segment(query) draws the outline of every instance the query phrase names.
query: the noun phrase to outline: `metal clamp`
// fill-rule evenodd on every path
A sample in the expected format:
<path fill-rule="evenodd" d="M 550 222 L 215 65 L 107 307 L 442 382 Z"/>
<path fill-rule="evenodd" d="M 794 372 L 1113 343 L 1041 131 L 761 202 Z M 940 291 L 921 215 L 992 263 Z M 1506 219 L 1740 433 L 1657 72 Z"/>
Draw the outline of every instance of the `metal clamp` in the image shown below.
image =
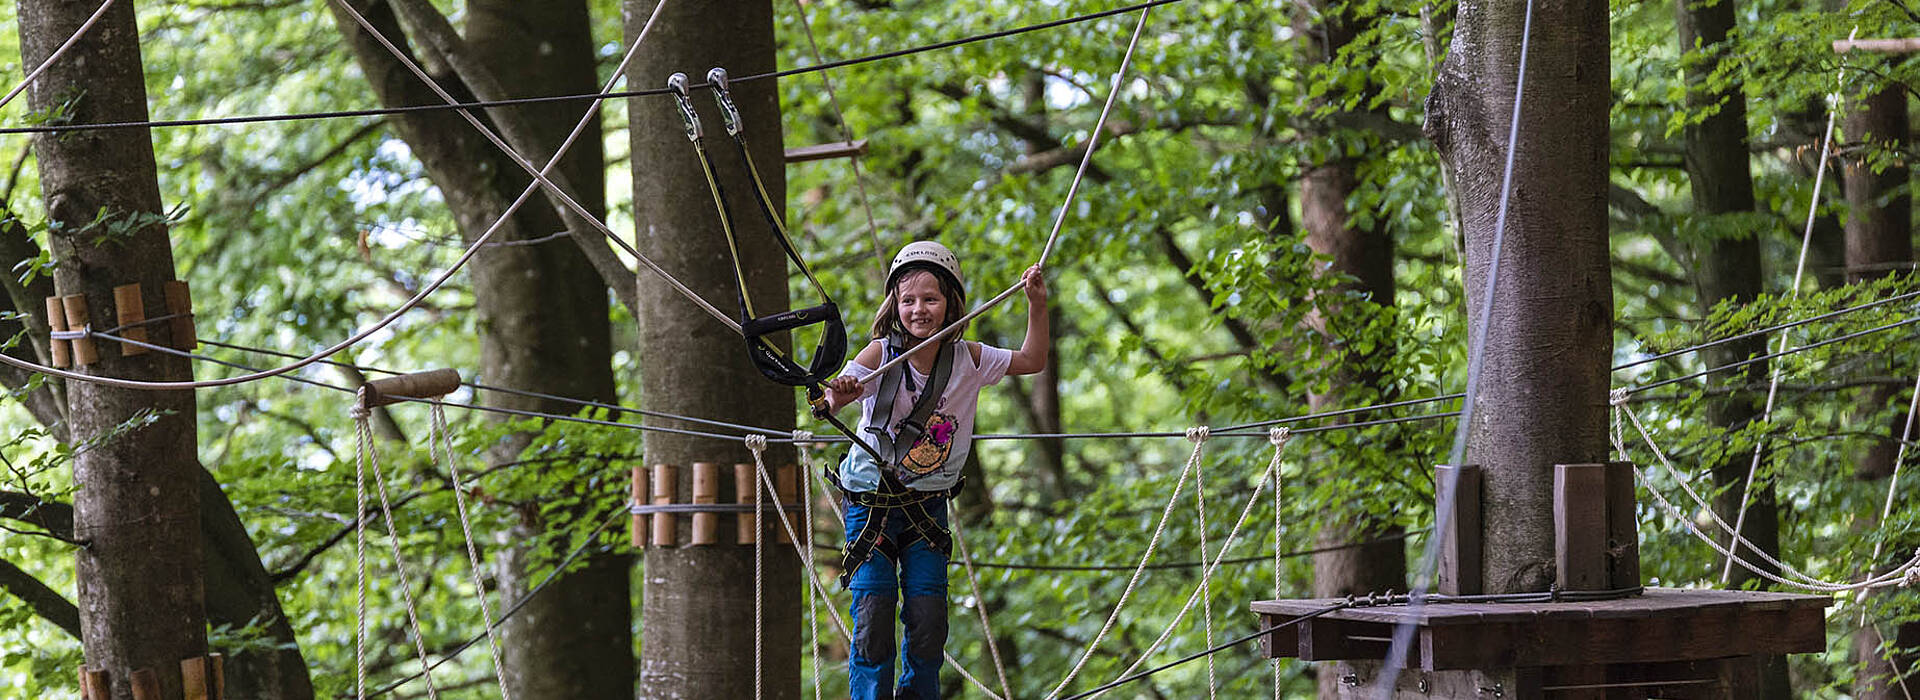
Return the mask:
<path fill-rule="evenodd" d="M 692 103 L 687 87 L 687 77 L 685 73 L 677 72 L 670 76 L 667 82 L 667 87 L 674 98 L 679 111 L 687 138 L 693 142 L 699 142 L 703 135 L 701 123 Z"/>
<path fill-rule="evenodd" d="M 721 110 L 727 131 L 730 136 L 739 136 L 744 130 L 743 120 L 731 96 L 727 71 L 720 67 L 714 67 L 706 74 L 709 85 L 714 92 L 716 102 Z"/>

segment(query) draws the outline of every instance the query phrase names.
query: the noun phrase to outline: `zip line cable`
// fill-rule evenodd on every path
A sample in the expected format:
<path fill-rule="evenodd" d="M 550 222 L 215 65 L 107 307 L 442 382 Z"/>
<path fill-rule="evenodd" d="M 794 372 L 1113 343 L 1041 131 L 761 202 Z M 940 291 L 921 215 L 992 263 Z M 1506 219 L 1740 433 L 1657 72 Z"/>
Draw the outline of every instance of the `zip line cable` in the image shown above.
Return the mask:
<path fill-rule="evenodd" d="M 609 88 L 599 93 L 460 102 L 451 104 L 421 105 L 283 114 L 83 124 L 54 124 L 0 128 L 0 135 L 67 132 L 127 128 L 161 128 L 262 123 L 393 115 L 408 113 L 489 108 L 668 95 L 669 91 L 663 88 L 645 89 L 615 92 Z M 1126 14 L 1185 0 L 1151 0 L 1126 6 L 1009 29 L 979 34 L 935 43 L 820 64 L 735 78 L 733 83 L 782 78 L 887 60 Z M 692 83 L 688 89 L 709 88 L 707 83 Z"/>

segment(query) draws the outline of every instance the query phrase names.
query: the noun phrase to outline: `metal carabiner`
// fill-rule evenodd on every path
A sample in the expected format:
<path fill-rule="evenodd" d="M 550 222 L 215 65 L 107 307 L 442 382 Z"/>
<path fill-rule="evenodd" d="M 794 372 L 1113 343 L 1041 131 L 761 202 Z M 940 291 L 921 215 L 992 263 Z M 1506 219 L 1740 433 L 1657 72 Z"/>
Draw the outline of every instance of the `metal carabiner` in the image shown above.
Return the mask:
<path fill-rule="evenodd" d="M 679 111 L 687 138 L 693 142 L 699 142 L 703 134 L 701 123 L 692 103 L 687 87 L 687 77 L 685 73 L 677 72 L 670 76 L 667 82 L 667 87 L 674 98 Z"/>
<path fill-rule="evenodd" d="M 707 75 L 708 84 L 714 92 L 716 102 L 721 110 L 726 129 L 730 136 L 738 136 L 743 132 L 744 124 L 731 96 L 729 88 L 728 73 L 723 67 L 713 67 Z"/>

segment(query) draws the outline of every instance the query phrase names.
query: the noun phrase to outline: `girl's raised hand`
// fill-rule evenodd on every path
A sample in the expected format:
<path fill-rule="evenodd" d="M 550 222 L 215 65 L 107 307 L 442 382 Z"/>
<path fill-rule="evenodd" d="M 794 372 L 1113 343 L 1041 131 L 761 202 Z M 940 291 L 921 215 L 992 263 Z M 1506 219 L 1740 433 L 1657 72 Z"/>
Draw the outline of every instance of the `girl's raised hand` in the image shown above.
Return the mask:
<path fill-rule="evenodd" d="M 825 385 L 829 392 L 829 399 L 833 407 L 837 408 L 857 400 L 862 392 L 862 388 L 858 380 L 850 376 L 840 376 L 827 381 Z"/>
<path fill-rule="evenodd" d="M 1025 294 L 1030 303 L 1034 305 L 1044 305 L 1047 299 L 1048 292 L 1044 275 L 1044 270 L 1041 265 L 1035 264 L 1026 270 L 1022 278 Z"/>

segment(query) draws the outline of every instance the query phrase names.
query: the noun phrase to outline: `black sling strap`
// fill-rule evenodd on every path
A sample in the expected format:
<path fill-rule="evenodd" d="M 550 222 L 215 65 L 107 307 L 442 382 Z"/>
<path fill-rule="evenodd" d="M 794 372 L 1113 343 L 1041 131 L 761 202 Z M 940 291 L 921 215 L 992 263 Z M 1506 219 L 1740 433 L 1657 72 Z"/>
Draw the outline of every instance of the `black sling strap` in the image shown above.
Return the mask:
<path fill-rule="evenodd" d="M 716 67 L 708 76 L 722 109 L 728 129 L 740 151 L 755 187 L 755 198 L 784 254 L 801 270 L 823 300 L 822 304 L 763 316 L 756 312 L 749 295 L 730 209 L 703 142 L 703 129 L 688 93 L 685 74 L 675 72 L 667 84 L 676 101 L 687 138 L 693 144 L 719 215 L 736 276 L 737 298 L 741 308 L 741 331 L 746 340 L 749 359 L 757 370 L 772 381 L 791 386 L 813 386 L 831 376 L 845 360 L 847 350 L 846 333 L 839 309 L 795 249 L 783 222 L 776 216 L 761 178 L 746 148 L 739 116 L 726 89 L 726 72 Z M 811 362 L 804 367 L 768 340 L 768 335 L 817 324 L 825 324 Z"/>

